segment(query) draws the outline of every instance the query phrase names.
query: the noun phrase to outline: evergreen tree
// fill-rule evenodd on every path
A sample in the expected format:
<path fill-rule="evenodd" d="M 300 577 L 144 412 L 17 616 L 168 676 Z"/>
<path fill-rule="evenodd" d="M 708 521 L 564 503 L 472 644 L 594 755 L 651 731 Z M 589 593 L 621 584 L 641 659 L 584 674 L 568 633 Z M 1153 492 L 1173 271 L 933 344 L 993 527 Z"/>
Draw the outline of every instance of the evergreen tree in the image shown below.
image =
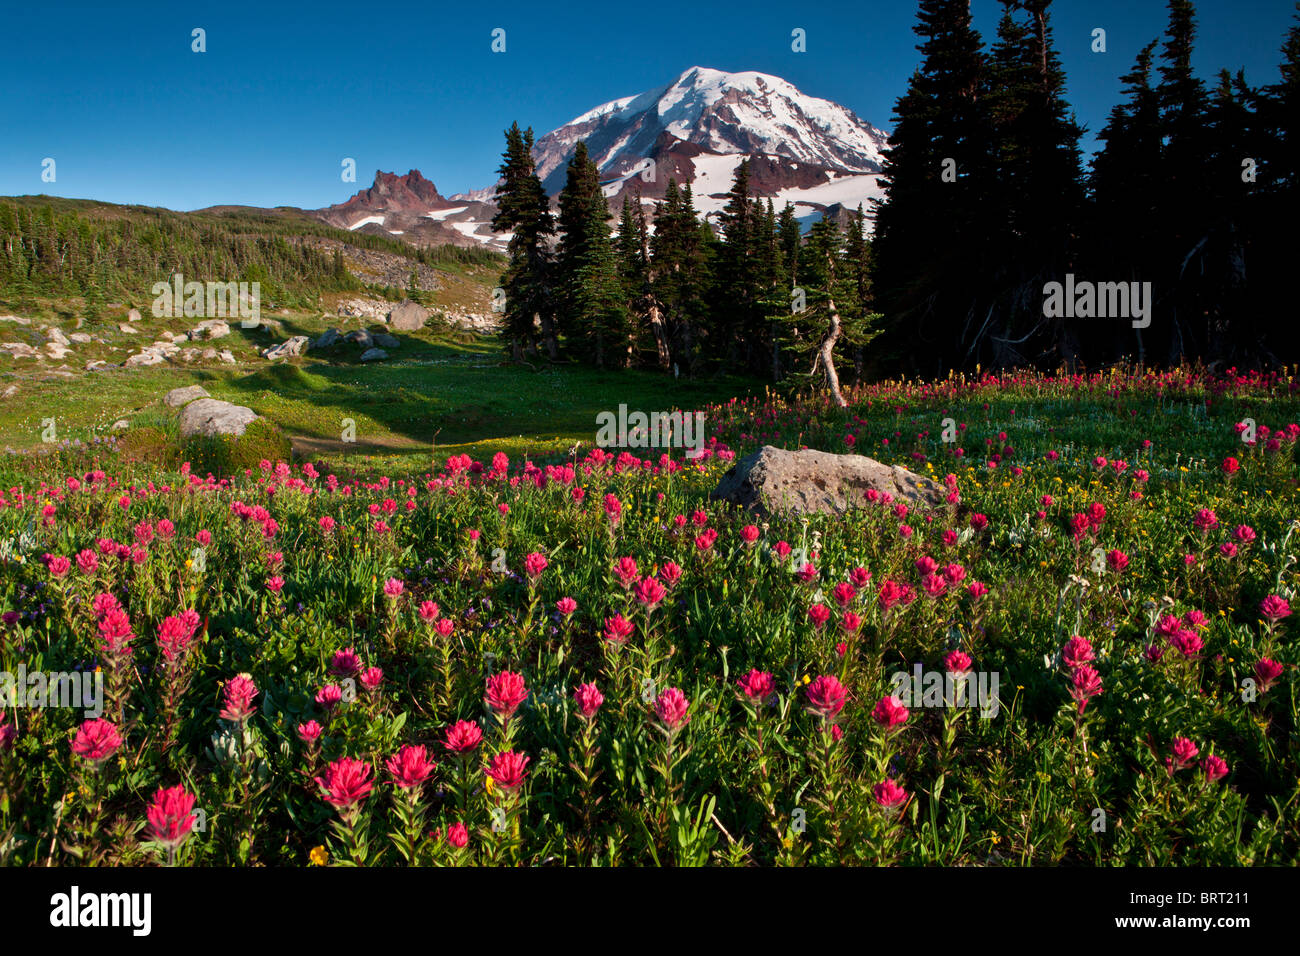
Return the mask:
<path fill-rule="evenodd" d="M 1281 81 L 1266 88 L 1261 103 L 1261 118 L 1265 127 L 1271 131 L 1270 141 L 1265 149 L 1264 174 L 1258 178 L 1275 191 L 1286 192 L 1293 203 L 1300 190 L 1300 3 L 1296 3 L 1296 24 L 1290 28 L 1281 50 L 1283 58 L 1280 67 Z"/>
<path fill-rule="evenodd" d="M 1196 354 L 1209 345 L 1211 334 L 1206 318 L 1200 277 L 1214 268 L 1206 259 L 1212 239 L 1210 225 L 1198 207 L 1207 193 L 1215 187 L 1208 172 L 1212 147 L 1206 132 L 1207 97 L 1202 82 L 1194 75 L 1191 63 L 1195 38 L 1195 12 L 1192 0 L 1168 0 L 1169 20 L 1161 52 L 1160 81 L 1156 89 L 1161 111 L 1162 175 L 1157 193 L 1157 216 L 1161 226 L 1160 259 L 1153 280 L 1160 285 L 1161 325 L 1168 329 L 1166 358 L 1174 363 L 1187 353 Z"/>
<path fill-rule="evenodd" d="M 654 266 L 653 292 L 663 310 L 666 333 L 673 364 L 693 378 L 700 370 L 701 323 L 708 313 L 707 294 L 711 286 L 705 232 L 708 228 L 698 222 L 689 186 L 680 190 L 674 177 L 669 179 L 663 200 L 656 209 L 654 233 L 650 244 Z"/>
<path fill-rule="evenodd" d="M 556 264 L 557 282 L 568 338 L 582 353 L 585 359 L 600 367 L 627 365 L 629 349 L 625 289 L 620 278 L 618 261 L 610 238 L 608 205 L 599 181 L 599 172 L 584 143 L 579 140 L 567 169 L 566 185 L 560 195 L 558 223 L 562 233 Z"/>
<path fill-rule="evenodd" d="M 762 296 L 763 278 L 754 265 L 761 241 L 762 216 L 755 208 L 750 191 L 750 162 L 746 158 L 737 165 L 728 199 L 719 217 L 722 235 L 718 253 L 716 307 L 710 323 L 710 333 L 727 346 L 726 364 L 751 368 L 766 355 L 760 350 L 766 333 L 759 301 Z"/>
<path fill-rule="evenodd" d="M 844 320 L 843 340 L 853 358 L 855 382 L 861 380 L 864 374 L 866 345 L 879 334 L 878 325 L 880 317 L 874 311 L 874 299 L 872 286 L 871 245 L 866 236 L 866 219 L 863 209 L 859 204 L 845 232 L 840 302 Z"/>
<path fill-rule="evenodd" d="M 916 33 L 921 39 L 922 63 L 895 107 L 895 128 L 889 140 L 880 182 L 885 197 L 877 207 L 874 249 L 876 295 L 888 319 L 891 350 L 926 362 L 935 373 L 970 350 L 960 345 L 978 336 L 979 328 L 971 325 L 981 305 L 971 292 L 981 287 L 988 265 L 983 239 L 988 217 L 996 212 L 988 207 L 992 165 L 989 147 L 992 138 L 985 96 L 985 69 L 981 38 L 972 26 L 968 0 L 920 0 Z"/>
<path fill-rule="evenodd" d="M 1000 334 L 990 336 L 993 363 L 998 366 L 1022 365 L 1035 349 L 1072 351 L 1060 327 L 1048 328 L 1043 316 L 1041 290 L 1046 282 L 1061 279 L 1073 257 L 1083 206 L 1079 141 L 1081 132 L 1064 99 L 1064 76 L 1054 44 L 1049 15 L 1050 0 L 1001 0 L 1004 10 L 990 57 L 988 106 L 994 133 L 992 148 L 996 166 L 993 183 L 988 249 L 992 268 L 986 275 L 990 303 Z"/>
<path fill-rule="evenodd" d="M 501 177 L 496 194 L 498 210 L 492 221 L 493 231 L 513 233 L 507 245 L 509 262 L 502 280 L 505 302 L 504 321 L 501 334 L 509 344 L 515 360 L 520 360 L 525 349 L 535 352 L 539 327 L 548 357 L 554 361 L 558 354 L 558 335 L 552 295 L 551 270 L 552 258 L 547 244 L 555 228 L 548 197 L 536 172 L 532 155 L 533 135 L 531 128 L 521 132 L 516 122 L 505 134 L 507 146 L 498 172 Z"/>

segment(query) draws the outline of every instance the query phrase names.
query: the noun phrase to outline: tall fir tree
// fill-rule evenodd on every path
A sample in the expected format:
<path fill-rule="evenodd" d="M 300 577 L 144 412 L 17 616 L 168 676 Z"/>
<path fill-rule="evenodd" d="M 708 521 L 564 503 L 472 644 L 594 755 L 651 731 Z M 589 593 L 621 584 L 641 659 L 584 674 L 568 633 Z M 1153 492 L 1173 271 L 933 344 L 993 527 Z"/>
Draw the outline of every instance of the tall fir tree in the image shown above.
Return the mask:
<path fill-rule="evenodd" d="M 989 264 L 983 245 L 993 165 L 989 147 L 992 136 L 985 94 L 986 82 L 982 40 L 973 26 L 968 0 L 920 0 L 916 27 L 922 62 L 895 106 L 895 128 L 890 137 L 880 181 L 884 196 L 877 204 L 874 250 L 876 295 L 888 320 L 888 344 L 893 353 L 928 371 L 937 372 L 968 350 L 965 346 L 980 333 L 971 325 L 982 308 L 972 291 L 980 288 Z"/>
<path fill-rule="evenodd" d="M 709 312 L 708 293 L 713 288 L 703 225 L 698 221 L 689 186 L 680 190 L 674 178 L 670 178 L 663 198 L 656 210 L 651 248 L 654 266 L 654 295 L 662 307 L 673 366 L 693 378 L 699 373 L 701 366 L 702 325 Z"/>
<path fill-rule="evenodd" d="M 557 284 L 567 339 L 585 359 L 599 367 L 622 367 L 629 362 L 629 343 L 625 292 L 620 278 L 618 262 L 610 236 L 608 204 L 600 183 L 598 168 L 589 155 L 585 142 L 579 141 L 567 168 L 566 184 L 558 199 L 561 236 L 556 261 Z"/>
<path fill-rule="evenodd" d="M 501 178 L 496 193 L 498 211 L 492 221 L 493 231 L 513 233 L 507 245 L 509 261 L 502 282 L 505 312 L 502 332 L 516 361 L 522 358 L 524 351 L 535 352 L 539 328 L 546 353 L 551 360 L 558 358 L 558 333 L 552 295 L 550 239 L 555 230 L 548 197 L 535 170 L 532 128 L 521 132 L 516 122 L 505 134 L 507 146 L 498 172 Z"/>
<path fill-rule="evenodd" d="M 989 336 L 991 362 L 999 367 L 1018 365 L 1045 356 L 1069 355 L 1072 350 L 1062 326 L 1051 327 L 1043 315 L 1041 290 L 1046 282 L 1061 279 L 1073 259 L 1083 206 L 1079 141 L 1082 132 L 1064 100 L 1065 77 L 1054 44 L 1049 12 L 1051 0 L 1002 0 L 1003 12 L 990 56 L 988 106 L 994 133 L 992 144 L 994 166 L 988 250 L 993 253 L 986 279 L 998 334 Z"/>

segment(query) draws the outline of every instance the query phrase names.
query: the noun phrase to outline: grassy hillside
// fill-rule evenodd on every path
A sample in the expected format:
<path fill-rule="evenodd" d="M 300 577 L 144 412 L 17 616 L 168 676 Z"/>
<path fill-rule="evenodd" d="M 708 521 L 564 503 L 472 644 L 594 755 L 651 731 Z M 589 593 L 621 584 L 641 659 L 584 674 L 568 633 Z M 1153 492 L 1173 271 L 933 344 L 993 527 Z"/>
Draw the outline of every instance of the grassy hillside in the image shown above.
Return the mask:
<path fill-rule="evenodd" d="M 0 392 L 14 384 L 18 389 L 0 403 L 0 446 L 17 450 L 41 447 L 44 420 L 54 416 L 59 440 L 90 442 L 116 433 L 114 422 L 153 423 L 161 411 L 160 400 L 170 388 L 201 383 L 214 397 L 245 405 L 284 428 L 301 454 L 316 457 L 398 456 L 392 467 L 427 467 L 436 438 L 439 459 L 461 451 L 476 455 L 503 450 L 509 454 L 563 452 L 576 443 L 594 441 L 596 413 L 623 404 L 646 410 L 699 406 L 757 390 L 755 381 L 726 379 L 689 384 L 649 372 L 604 372 L 574 365 L 542 369 L 505 365 L 496 341 L 435 322 L 416 333 L 393 333 L 401 343 L 386 363 L 360 364 L 358 347 L 347 345 L 274 364 L 260 357 L 260 350 L 295 335 L 317 336 L 328 327 L 355 328 L 358 320 L 296 313 L 276 316 L 271 329 L 246 330 L 233 323 L 230 335 L 211 344 L 231 350 L 237 364 L 164 365 L 88 372 L 50 370 L 49 362 L 0 356 Z M 187 328 L 187 319 L 157 320 L 145 320 L 149 335 L 133 336 L 114 329 L 103 333 L 104 343 L 76 347 L 78 363 L 97 358 L 117 363 L 144 339 Z M 0 339 L 40 341 L 41 333 L 0 323 Z M 344 418 L 354 421 L 356 442 L 341 441 Z"/>
<path fill-rule="evenodd" d="M 448 246 L 417 250 L 396 239 L 350 232 L 325 225 L 303 210 L 225 207 L 188 213 L 43 196 L 0 198 L 0 307 L 27 314 L 46 299 L 63 299 L 80 318 L 99 319 L 114 302 L 143 309 L 152 302 L 151 286 L 179 271 L 190 281 L 260 281 L 263 302 L 275 307 L 316 308 L 323 293 L 396 290 L 404 287 L 412 270 L 422 273 L 418 289 L 432 293 L 436 286 L 464 281 L 494 287 L 504 259 L 492 251 Z"/>

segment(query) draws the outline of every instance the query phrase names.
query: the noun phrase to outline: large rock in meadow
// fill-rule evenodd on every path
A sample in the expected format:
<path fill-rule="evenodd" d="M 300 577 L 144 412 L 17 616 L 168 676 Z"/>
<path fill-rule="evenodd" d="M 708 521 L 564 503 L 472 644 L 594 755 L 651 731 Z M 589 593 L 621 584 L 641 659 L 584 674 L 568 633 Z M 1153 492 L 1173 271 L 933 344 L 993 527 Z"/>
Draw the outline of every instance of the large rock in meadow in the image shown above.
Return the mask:
<path fill-rule="evenodd" d="M 202 386 L 196 385 L 172 389 L 166 394 L 163 400 L 165 405 L 175 408 L 183 406 L 190 402 L 204 398 L 209 398 L 210 394 Z"/>
<path fill-rule="evenodd" d="M 263 356 L 269 360 L 276 360 L 300 355 L 307 350 L 311 340 L 306 336 L 296 335 L 277 345 L 263 350 Z"/>
<path fill-rule="evenodd" d="M 865 493 L 870 489 L 888 493 L 913 505 L 931 507 L 944 503 L 945 491 L 942 485 L 899 466 L 890 466 L 864 456 L 835 454 L 813 450 L 791 451 L 765 446 L 758 451 L 739 461 L 723 475 L 710 498 L 738 505 L 758 515 L 826 513 L 839 514 L 866 503 Z"/>
<path fill-rule="evenodd" d="M 309 344 L 308 350 L 317 350 L 330 348 L 338 344 L 343 339 L 338 329 L 333 328 L 329 328 Z"/>
<path fill-rule="evenodd" d="M 179 423 L 181 436 L 187 438 L 196 434 L 208 436 L 221 435 L 242 435 L 248 424 L 260 417 L 248 407 L 208 398 L 201 398 L 186 405 L 180 413 Z"/>
<path fill-rule="evenodd" d="M 389 326 L 396 331 L 414 331 L 423 327 L 429 316 L 428 310 L 421 306 L 409 300 L 404 300 L 393 308 L 389 315 Z"/>
<path fill-rule="evenodd" d="M 225 321 L 218 319 L 209 319 L 199 322 L 188 334 L 188 338 L 192 341 L 199 341 L 220 339 L 230 335 L 231 331 L 229 324 Z"/>

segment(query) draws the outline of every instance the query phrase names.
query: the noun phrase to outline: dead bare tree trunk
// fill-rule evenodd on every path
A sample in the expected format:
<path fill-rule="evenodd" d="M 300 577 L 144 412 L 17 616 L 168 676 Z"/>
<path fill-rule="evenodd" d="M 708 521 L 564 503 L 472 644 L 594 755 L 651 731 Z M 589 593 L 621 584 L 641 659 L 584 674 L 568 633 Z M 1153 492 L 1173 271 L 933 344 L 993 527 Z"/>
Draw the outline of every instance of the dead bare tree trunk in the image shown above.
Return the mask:
<path fill-rule="evenodd" d="M 841 393 L 838 375 L 834 364 L 833 350 L 841 335 L 842 327 L 838 311 L 832 297 L 827 297 L 827 309 L 829 318 L 827 331 L 822 340 L 818 352 L 818 359 L 823 368 L 829 390 L 837 406 L 843 408 L 848 406 Z"/>
<path fill-rule="evenodd" d="M 647 280 L 644 296 L 646 314 L 656 343 L 658 364 L 661 370 L 667 371 L 671 364 L 671 357 L 663 315 L 653 289 L 655 274 L 648 244 L 648 230 L 639 190 L 635 194 L 638 223 L 638 232 L 643 260 L 647 265 Z"/>

